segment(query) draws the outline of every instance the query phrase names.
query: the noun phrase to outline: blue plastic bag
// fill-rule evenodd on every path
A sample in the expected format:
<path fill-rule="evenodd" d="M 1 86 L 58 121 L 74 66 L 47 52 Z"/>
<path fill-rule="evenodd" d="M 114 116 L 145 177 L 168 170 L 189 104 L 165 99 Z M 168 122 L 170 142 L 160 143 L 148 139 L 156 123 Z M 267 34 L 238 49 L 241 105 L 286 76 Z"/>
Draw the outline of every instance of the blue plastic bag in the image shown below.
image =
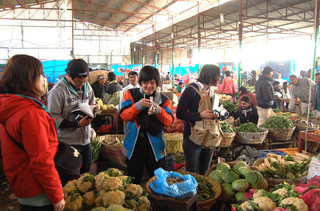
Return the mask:
<path fill-rule="evenodd" d="M 181 175 L 181 174 L 176 172 L 166 171 L 161 168 L 157 168 L 154 173 L 157 179 L 157 180 L 153 182 L 149 185 L 152 190 L 157 193 L 160 194 L 164 195 L 181 199 L 184 199 L 189 198 L 193 196 L 197 193 L 197 189 L 198 184 L 194 177 L 189 174 L 185 175 Z M 176 183 L 170 186 L 168 185 L 166 180 L 169 176 L 174 178 L 179 177 L 184 181 L 180 183 Z"/>

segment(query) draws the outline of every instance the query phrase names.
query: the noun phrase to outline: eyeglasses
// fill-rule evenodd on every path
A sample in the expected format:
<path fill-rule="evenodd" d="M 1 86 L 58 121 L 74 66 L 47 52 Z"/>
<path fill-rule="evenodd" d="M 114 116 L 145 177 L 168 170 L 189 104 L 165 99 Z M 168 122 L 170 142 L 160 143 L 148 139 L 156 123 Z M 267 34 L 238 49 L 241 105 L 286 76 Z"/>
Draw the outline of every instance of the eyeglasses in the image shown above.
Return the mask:
<path fill-rule="evenodd" d="M 87 78 L 85 78 L 85 81 L 75 81 L 73 78 L 72 80 L 76 86 L 82 85 L 83 84 L 87 82 Z"/>

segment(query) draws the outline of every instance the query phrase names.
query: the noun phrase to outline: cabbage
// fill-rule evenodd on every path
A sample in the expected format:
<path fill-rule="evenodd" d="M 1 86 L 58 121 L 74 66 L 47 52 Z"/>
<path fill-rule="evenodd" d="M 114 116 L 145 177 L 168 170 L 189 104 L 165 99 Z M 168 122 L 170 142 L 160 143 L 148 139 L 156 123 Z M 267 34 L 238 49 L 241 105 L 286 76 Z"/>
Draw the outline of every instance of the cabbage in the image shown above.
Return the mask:
<path fill-rule="evenodd" d="M 236 163 L 233 168 L 233 169 L 238 171 L 240 167 L 244 166 L 248 166 L 246 162 L 245 161 L 241 161 L 237 163 Z"/>
<path fill-rule="evenodd" d="M 261 173 L 256 171 L 251 171 L 246 174 L 245 180 L 250 183 L 250 188 L 259 189 L 268 189 L 268 185 L 267 181 L 266 181 Z"/>
<path fill-rule="evenodd" d="M 248 166 L 241 166 L 238 170 L 238 174 L 244 178 L 245 178 L 246 174 L 251 171 L 253 170 Z"/>
<path fill-rule="evenodd" d="M 223 181 L 221 175 L 221 171 L 219 170 L 213 170 L 213 172 L 212 170 L 208 176 L 209 177 L 216 181 L 217 182 L 221 184 L 222 182 L 223 184 Z"/>
<path fill-rule="evenodd" d="M 224 168 L 221 172 L 221 176 L 224 182 L 228 183 L 232 183 L 234 180 L 239 179 L 239 175 L 233 170 L 226 168 Z"/>
<path fill-rule="evenodd" d="M 232 183 L 232 188 L 237 191 L 241 192 L 245 192 L 249 187 L 249 183 L 244 179 L 236 179 L 238 180 L 234 180 Z"/>
<path fill-rule="evenodd" d="M 245 202 L 245 192 L 237 192 L 235 195 L 235 197 L 236 201 L 240 204 L 244 202 Z"/>
<path fill-rule="evenodd" d="M 231 167 L 226 163 L 220 163 L 216 166 L 215 170 L 220 170 L 221 171 L 225 168 L 231 169 Z"/>
<path fill-rule="evenodd" d="M 232 187 L 231 184 L 226 183 L 222 183 L 221 186 L 221 193 L 219 202 L 224 202 L 228 201 L 230 197 L 232 197 L 235 193 L 235 192 Z"/>

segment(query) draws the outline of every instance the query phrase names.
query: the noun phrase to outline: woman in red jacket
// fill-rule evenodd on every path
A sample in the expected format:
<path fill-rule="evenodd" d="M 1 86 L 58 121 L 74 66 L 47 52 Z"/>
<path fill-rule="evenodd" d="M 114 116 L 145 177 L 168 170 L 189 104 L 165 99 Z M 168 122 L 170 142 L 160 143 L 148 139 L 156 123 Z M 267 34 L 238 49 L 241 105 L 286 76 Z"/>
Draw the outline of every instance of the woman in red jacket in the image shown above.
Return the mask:
<path fill-rule="evenodd" d="M 60 180 L 59 175 L 55 167 L 54 158 L 58 148 L 58 143 L 55 121 L 45 107 L 39 97 L 43 91 L 43 67 L 40 61 L 32 56 L 24 55 L 14 55 L 8 62 L 6 66 L 0 82 L 0 123 L 1 145 L 3 161 L 3 168 L 11 188 L 20 203 L 20 210 L 25 211 L 62 211 L 65 203 Z M 9 135 L 24 146 L 25 152 L 17 146 L 9 136 Z"/>

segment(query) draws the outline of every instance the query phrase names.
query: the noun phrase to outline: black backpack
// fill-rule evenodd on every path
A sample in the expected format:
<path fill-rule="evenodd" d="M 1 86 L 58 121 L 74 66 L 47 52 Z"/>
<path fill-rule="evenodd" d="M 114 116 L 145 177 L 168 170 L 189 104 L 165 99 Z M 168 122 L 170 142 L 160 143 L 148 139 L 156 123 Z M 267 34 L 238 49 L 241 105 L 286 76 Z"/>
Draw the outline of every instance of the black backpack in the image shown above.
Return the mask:
<path fill-rule="evenodd" d="M 79 177 L 80 175 L 80 169 L 82 165 L 82 156 L 78 151 L 78 150 L 71 146 L 63 142 L 59 142 L 59 144 L 57 152 L 54 159 L 55 165 L 56 168 L 59 174 L 62 185 L 63 186 L 69 181 Z M 21 149 L 26 152 L 23 145 L 15 140 L 8 132 L 5 123 L 4 126 L 7 133 L 12 141 Z"/>

